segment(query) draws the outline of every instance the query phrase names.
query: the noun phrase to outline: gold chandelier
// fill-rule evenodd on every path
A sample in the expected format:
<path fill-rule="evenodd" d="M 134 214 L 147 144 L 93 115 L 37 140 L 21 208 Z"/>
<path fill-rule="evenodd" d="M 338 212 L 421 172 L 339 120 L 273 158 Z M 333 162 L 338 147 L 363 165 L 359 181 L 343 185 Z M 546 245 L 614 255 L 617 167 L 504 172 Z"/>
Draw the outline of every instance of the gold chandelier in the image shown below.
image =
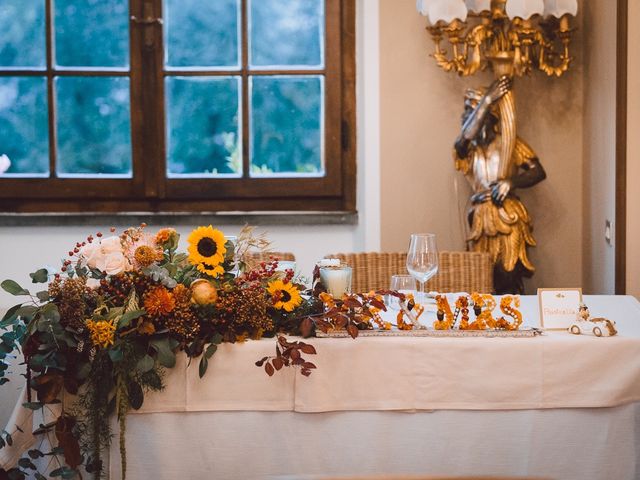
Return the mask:
<path fill-rule="evenodd" d="M 491 66 L 496 75 L 521 76 L 538 69 L 550 76 L 559 77 L 567 71 L 572 60 L 569 49 L 573 30 L 570 25 L 571 18 L 577 14 L 577 0 L 417 0 L 417 7 L 420 13 L 428 17 L 430 24 L 427 28 L 435 44 L 434 58 L 439 66 L 448 72 L 452 71 L 464 76 L 472 75 Z M 444 39 L 451 45 L 451 54 L 442 46 Z"/>

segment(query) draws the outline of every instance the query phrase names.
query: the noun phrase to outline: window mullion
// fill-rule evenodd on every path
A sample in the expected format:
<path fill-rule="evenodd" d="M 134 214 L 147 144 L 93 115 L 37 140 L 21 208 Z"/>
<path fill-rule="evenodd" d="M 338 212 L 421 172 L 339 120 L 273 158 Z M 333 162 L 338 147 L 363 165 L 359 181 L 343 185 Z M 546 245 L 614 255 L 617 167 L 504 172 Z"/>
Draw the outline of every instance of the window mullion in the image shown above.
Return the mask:
<path fill-rule="evenodd" d="M 164 134 L 164 109 L 162 28 L 160 23 L 147 24 L 130 21 L 131 56 L 131 89 L 132 135 L 134 171 L 134 185 L 145 199 L 155 199 L 164 197 L 165 183 Z M 162 18 L 162 0 L 130 0 L 130 13 L 139 19 Z M 151 35 L 153 40 L 151 45 L 145 44 L 145 35 Z"/>
<path fill-rule="evenodd" d="M 53 35 L 53 7 L 52 0 L 46 0 L 45 5 L 46 64 L 47 88 L 48 122 L 49 150 L 49 177 L 54 178 L 57 176 L 56 171 L 57 155 L 56 146 L 56 133 L 55 122 L 56 116 L 53 72 L 54 68 L 53 61 L 54 54 Z"/>
<path fill-rule="evenodd" d="M 249 178 L 250 174 L 250 125 L 249 118 L 250 114 L 249 107 L 249 76 L 248 53 L 248 41 L 249 37 L 248 26 L 248 0 L 241 0 L 241 68 L 242 74 L 241 85 L 242 89 L 241 110 L 241 120 L 242 124 L 241 128 L 242 136 L 242 178 Z"/>

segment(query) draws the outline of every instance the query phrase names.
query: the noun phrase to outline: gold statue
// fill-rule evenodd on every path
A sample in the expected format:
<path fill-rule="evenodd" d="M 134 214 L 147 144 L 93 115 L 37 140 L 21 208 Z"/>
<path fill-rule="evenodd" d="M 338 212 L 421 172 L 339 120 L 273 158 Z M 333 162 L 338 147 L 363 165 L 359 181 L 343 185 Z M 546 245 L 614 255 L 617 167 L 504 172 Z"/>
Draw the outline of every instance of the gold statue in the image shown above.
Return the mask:
<path fill-rule="evenodd" d="M 418 0 L 418 10 L 429 18 L 430 24 L 427 28 L 435 44 L 434 60 L 445 72 L 454 72 L 461 76 L 469 76 L 491 68 L 496 79 L 487 90 L 471 90 L 466 91 L 462 130 L 454 145 L 455 167 L 465 174 L 473 189 L 468 219 L 470 224 L 469 246 L 472 250 L 490 252 L 494 261 L 494 285 L 497 293 L 523 293 L 523 277 L 530 277 L 535 269 L 527 255 L 527 248 L 536 244 L 532 234 L 532 221 L 526 208 L 513 191 L 518 188 L 528 188 L 545 179 L 546 175 L 535 153 L 516 133 L 515 105 L 512 88 L 513 78 L 539 70 L 550 76 L 559 77 L 569 70 L 572 59 L 569 50 L 572 35 L 571 20 L 577 13 L 577 0 L 524 2 L 513 0 L 454 0 L 448 1 Z M 452 48 L 445 50 L 445 41 Z"/>
<path fill-rule="evenodd" d="M 473 190 L 468 218 L 471 230 L 468 240 L 471 250 L 489 252 L 494 262 L 494 286 L 497 293 L 523 293 L 523 277 L 530 277 L 535 269 L 527 254 L 527 247 L 537 244 L 532 235 L 532 223 L 527 209 L 514 193 L 514 189 L 531 187 L 546 178 L 545 172 L 533 150 L 515 134 L 515 116 L 511 91 L 512 81 L 507 75 L 495 80 L 487 91 L 469 89 L 466 93 L 462 132 L 455 143 L 454 155 L 456 168 L 465 174 Z"/>

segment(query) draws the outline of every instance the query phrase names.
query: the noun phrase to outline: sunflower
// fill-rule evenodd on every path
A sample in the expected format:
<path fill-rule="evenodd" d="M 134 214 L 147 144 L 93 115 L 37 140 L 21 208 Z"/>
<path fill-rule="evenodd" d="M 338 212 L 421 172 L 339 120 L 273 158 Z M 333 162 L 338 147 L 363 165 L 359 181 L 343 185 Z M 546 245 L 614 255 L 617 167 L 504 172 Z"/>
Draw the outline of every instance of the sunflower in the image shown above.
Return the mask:
<path fill-rule="evenodd" d="M 223 268 L 219 266 L 224 262 L 226 251 L 226 238 L 220 230 L 214 229 L 211 225 L 207 227 L 199 227 L 191 232 L 188 238 L 189 247 L 188 248 L 189 257 L 188 258 L 191 264 L 196 265 L 199 271 L 215 277 L 224 272 Z"/>
<path fill-rule="evenodd" d="M 299 290 L 291 283 L 285 283 L 281 280 L 274 280 L 268 284 L 267 290 L 271 295 L 276 309 L 283 309 L 288 312 L 290 312 L 295 308 L 301 304 L 302 300 Z"/>
<path fill-rule="evenodd" d="M 214 267 L 210 267 L 209 265 L 202 263 L 196 265 L 197 270 L 210 276 L 214 278 L 216 278 L 220 275 L 224 273 L 224 268 L 220 265 L 218 265 Z"/>
<path fill-rule="evenodd" d="M 175 299 L 172 293 L 162 286 L 157 286 L 146 292 L 144 296 L 144 307 L 148 314 L 153 316 L 157 316 L 169 314 L 174 310 L 176 303 Z"/>

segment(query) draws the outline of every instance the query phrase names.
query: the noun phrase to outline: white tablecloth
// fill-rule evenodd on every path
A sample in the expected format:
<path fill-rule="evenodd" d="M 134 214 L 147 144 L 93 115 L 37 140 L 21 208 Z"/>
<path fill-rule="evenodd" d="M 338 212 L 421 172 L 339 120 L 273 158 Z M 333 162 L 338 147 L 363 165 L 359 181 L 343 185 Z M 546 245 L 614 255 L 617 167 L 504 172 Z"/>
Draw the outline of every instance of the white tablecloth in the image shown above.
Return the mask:
<path fill-rule="evenodd" d="M 320 474 L 437 474 L 458 475 L 485 474 L 542 476 L 562 480 L 640 480 L 640 405 L 636 387 L 640 382 L 637 364 L 640 355 L 630 356 L 640 344 L 640 304 L 631 297 L 585 297 L 592 313 L 618 321 L 619 338 L 580 337 L 558 332 L 542 338 L 509 340 L 505 339 L 408 339 L 408 345 L 420 340 L 430 348 L 391 358 L 383 355 L 372 359 L 371 351 L 385 352 L 378 344 L 385 339 L 316 339 L 318 369 L 309 379 L 283 371 L 271 379 L 252 364 L 267 341 L 223 347 L 212 360 L 206 378 L 192 383 L 185 371 L 173 370 L 168 390 L 145 403 L 147 410 L 169 410 L 164 413 L 138 413 L 127 418 L 128 479 L 173 479 L 178 478 L 259 479 Z M 513 354 L 504 365 L 522 365 L 521 371 L 494 372 L 498 364 L 482 355 L 482 351 L 510 350 L 513 345 L 521 346 L 521 355 Z M 432 385 L 416 385 L 409 400 L 403 394 L 420 371 L 435 363 L 444 364 L 439 377 L 431 375 Z M 448 381 L 450 370 L 475 369 L 488 388 Z M 603 382 L 583 382 L 581 372 L 595 368 L 612 377 Z M 110 451 L 110 478 L 120 478 L 117 440 Z M 523 298 L 523 311 L 532 324 L 538 318 L 535 298 Z M 378 381 L 373 373 L 391 362 L 397 366 L 399 380 L 389 375 Z M 228 378 L 218 370 L 229 362 L 248 373 Z M 438 406 L 431 392 L 441 392 L 443 388 L 456 393 L 441 398 L 448 406 Z M 547 396 L 545 376 L 555 377 L 552 390 L 562 395 Z M 343 376 L 340 366 L 355 368 L 354 376 Z M 552 408 L 553 402 L 567 401 L 572 408 Z M 455 364 L 459 357 L 475 359 L 473 363 Z M 510 403 L 519 391 L 521 404 Z M 567 351 L 558 356 L 558 341 Z M 550 362 L 548 348 L 555 353 Z M 249 400 L 256 408 L 245 408 Z M 592 399 L 581 405 L 580 398 Z"/>

